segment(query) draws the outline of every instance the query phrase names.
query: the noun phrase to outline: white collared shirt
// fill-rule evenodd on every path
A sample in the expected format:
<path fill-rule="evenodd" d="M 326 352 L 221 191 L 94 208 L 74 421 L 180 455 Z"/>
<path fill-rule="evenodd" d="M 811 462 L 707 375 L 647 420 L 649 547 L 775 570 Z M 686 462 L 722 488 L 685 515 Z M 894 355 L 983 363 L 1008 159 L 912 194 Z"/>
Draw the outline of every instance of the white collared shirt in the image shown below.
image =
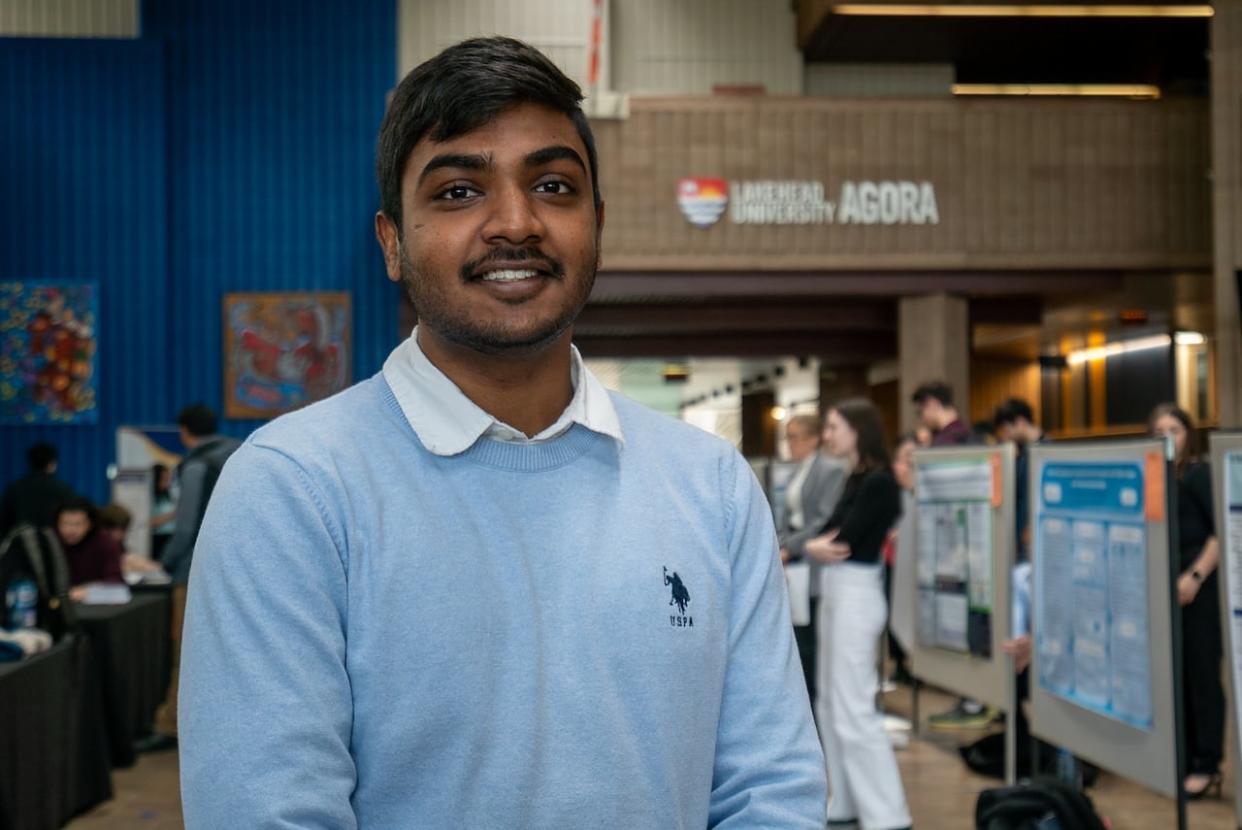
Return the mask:
<path fill-rule="evenodd" d="M 431 363 L 419 346 L 416 326 L 409 338 L 400 344 L 385 361 L 383 374 L 411 426 L 424 446 L 434 454 L 442 456 L 456 455 L 468 449 L 481 437 L 515 443 L 538 443 L 556 438 L 578 423 L 591 430 L 611 437 L 622 444 L 624 440 L 618 417 L 608 392 L 585 365 L 576 347 L 571 346 L 571 381 L 574 390 L 572 399 L 555 423 L 531 437 L 493 417 L 468 398 L 447 376 Z"/>

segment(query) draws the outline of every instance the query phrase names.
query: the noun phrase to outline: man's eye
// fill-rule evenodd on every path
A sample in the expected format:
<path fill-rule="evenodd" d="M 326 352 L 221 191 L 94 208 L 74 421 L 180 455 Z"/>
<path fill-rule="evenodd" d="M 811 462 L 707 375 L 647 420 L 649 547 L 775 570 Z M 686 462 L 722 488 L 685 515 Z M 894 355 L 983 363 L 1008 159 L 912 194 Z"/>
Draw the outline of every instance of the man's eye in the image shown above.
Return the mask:
<path fill-rule="evenodd" d="M 463 185 L 456 185 L 447 188 L 439 194 L 438 199 L 452 201 L 465 199 L 479 194 L 479 192 L 473 188 Z"/>
<path fill-rule="evenodd" d="M 539 183 L 535 189 L 539 192 L 555 195 L 567 195 L 574 192 L 573 188 L 568 182 L 557 180 L 552 180 Z"/>

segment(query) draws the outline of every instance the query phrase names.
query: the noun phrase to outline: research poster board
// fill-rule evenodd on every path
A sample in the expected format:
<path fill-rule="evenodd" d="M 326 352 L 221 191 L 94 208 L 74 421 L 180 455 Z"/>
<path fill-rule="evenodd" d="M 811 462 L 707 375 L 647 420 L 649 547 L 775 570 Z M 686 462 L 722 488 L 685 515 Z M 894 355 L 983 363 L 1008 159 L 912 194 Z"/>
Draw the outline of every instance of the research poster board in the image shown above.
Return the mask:
<path fill-rule="evenodd" d="M 1242 758 L 1242 745 L 1239 741 L 1238 717 L 1242 714 L 1242 703 L 1239 699 L 1239 692 L 1242 688 L 1242 600 L 1242 433 L 1213 433 L 1210 438 L 1215 523 L 1220 550 L 1219 585 L 1225 653 L 1228 660 L 1226 673 L 1228 694 L 1235 725 L 1230 731 L 1235 742 L 1233 758 Z M 1236 815 L 1242 816 L 1242 766 L 1234 762 Z"/>
<path fill-rule="evenodd" d="M 1034 607 L 1032 613 L 1034 643 L 1031 670 L 1032 733 L 1085 759 L 1174 798 L 1180 785 L 1177 757 L 1169 517 L 1174 515 L 1168 485 L 1164 443 L 1156 441 L 1037 446 L 1031 449 L 1030 477 Z"/>
<path fill-rule="evenodd" d="M 131 513 L 131 521 L 125 540 L 125 550 L 147 558 L 151 557 L 151 526 L 153 499 L 153 474 L 149 468 L 119 470 L 112 482 L 112 501 L 125 507 Z"/>
<path fill-rule="evenodd" d="M 910 654 L 913 673 L 924 681 L 1009 712 L 1012 708 L 1015 682 L 1010 661 L 1000 646 L 1009 637 L 1011 580 L 1015 547 L 1014 448 L 1009 445 L 961 448 L 936 448 L 916 451 L 912 550 L 898 552 L 898 567 L 907 571 L 895 580 L 913 595 L 893 598 L 914 606 L 914 641 Z"/>

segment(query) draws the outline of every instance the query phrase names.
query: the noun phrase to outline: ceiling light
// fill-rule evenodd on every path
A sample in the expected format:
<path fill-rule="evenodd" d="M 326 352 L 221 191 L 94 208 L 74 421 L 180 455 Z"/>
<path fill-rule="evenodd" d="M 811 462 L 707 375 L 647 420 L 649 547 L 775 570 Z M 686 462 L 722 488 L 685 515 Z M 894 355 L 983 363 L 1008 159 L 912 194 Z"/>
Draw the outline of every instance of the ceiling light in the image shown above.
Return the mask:
<path fill-rule="evenodd" d="M 1168 334 L 1162 334 L 1149 337 L 1139 338 L 1111 343 L 1098 347 L 1089 348 L 1070 352 L 1067 356 L 1068 365 L 1079 365 L 1088 361 L 1102 359 L 1133 352 L 1169 346 L 1172 340 Z"/>
<path fill-rule="evenodd" d="M 841 4 L 830 7 L 830 12 L 839 15 L 862 16 L 927 16 L 950 17 L 1035 17 L 1058 18 L 1208 18 L 1214 15 L 1213 7 L 1209 5 L 1011 5 L 986 4 Z"/>
<path fill-rule="evenodd" d="M 1161 93 L 1159 86 L 1138 84 L 952 84 L 953 95 L 964 96 L 1039 96 L 1050 97 L 1054 96 L 1067 97 L 1118 97 L 1152 99 L 1160 99 Z"/>

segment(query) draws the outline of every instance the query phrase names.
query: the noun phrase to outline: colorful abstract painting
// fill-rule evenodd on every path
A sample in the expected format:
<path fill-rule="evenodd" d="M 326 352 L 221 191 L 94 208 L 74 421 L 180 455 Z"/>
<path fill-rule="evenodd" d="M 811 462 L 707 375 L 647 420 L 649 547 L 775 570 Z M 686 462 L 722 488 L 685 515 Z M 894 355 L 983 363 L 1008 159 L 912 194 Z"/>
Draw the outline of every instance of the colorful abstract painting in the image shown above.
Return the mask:
<path fill-rule="evenodd" d="M 94 282 L 43 281 L 0 281 L 0 424 L 94 424 L 98 420 L 97 402 L 96 351 L 98 287 Z"/>
<path fill-rule="evenodd" d="M 350 294 L 342 293 L 242 293 L 225 295 L 224 307 L 225 333 L 225 416 L 232 418 L 270 418 L 327 397 L 347 387 L 350 381 Z"/>

